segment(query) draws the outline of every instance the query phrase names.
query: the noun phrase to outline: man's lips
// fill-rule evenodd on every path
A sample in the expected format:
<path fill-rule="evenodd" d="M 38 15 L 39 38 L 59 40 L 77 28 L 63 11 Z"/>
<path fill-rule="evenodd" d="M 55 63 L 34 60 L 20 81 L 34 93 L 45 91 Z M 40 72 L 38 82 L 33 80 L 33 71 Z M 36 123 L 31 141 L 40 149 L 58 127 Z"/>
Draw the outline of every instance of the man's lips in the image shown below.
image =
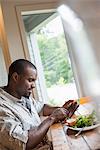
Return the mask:
<path fill-rule="evenodd" d="M 28 92 L 32 93 L 32 90 L 34 89 L 28 89 Z"/>

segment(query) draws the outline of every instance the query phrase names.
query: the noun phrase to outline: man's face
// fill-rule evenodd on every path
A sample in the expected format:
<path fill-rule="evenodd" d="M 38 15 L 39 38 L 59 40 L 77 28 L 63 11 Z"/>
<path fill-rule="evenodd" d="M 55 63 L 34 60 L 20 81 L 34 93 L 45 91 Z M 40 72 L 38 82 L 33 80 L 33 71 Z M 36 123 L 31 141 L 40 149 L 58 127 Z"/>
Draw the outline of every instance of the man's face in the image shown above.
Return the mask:
<path fill-rule="evenodd" d="M 28 66 L 25 68 L 25 69 L 24 73 L 20 75 L 19 76 L 17 84 L 16 91 L 19 97 L 25 96 L 23 97 L 29 97 L 32 92 L 33 88 L 35 88 L 35 83 L 37 76 L 37 71 L 35 69 Z"/>

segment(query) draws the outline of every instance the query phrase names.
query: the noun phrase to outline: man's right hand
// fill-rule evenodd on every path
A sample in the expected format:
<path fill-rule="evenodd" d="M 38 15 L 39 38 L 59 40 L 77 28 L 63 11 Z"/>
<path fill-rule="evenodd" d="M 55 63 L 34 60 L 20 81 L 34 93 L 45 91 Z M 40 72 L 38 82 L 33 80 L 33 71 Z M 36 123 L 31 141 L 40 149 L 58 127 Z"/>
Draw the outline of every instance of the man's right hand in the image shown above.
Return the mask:
<path fill-rule="evenodd" d="M 76 110 L 79 106 L 77 103 L 78 102 L 72 102 L 70 106 L 66 109 L 64 107 L 58 108 L 55 110 L 53 112 L 50 116 L 54 118 L 55 122 L 62 121 L 67 117 L 69 118 L 72 117 L 72 116 Z"/>
<path fill-rule="evenodd" d="M 69 113 L 67 109 L 63 108 L 57 108 L 57 109 L 53 111 L 53 112 L 50 116 L 54 118 L 54 122 L 56 122 L 61 121 L 65 119 L 67 114 Z"/>

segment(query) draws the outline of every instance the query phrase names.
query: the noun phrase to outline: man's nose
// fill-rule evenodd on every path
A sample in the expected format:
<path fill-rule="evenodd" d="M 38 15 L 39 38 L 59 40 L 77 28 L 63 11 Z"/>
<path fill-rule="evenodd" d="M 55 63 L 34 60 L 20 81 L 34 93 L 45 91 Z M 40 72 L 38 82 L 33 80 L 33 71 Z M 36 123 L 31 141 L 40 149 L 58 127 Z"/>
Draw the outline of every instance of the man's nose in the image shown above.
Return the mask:
<path fill-rule="evenodd" d="M 35 88 L 35 83 L 32 83 L 31 86 L 33 88 Z"/>

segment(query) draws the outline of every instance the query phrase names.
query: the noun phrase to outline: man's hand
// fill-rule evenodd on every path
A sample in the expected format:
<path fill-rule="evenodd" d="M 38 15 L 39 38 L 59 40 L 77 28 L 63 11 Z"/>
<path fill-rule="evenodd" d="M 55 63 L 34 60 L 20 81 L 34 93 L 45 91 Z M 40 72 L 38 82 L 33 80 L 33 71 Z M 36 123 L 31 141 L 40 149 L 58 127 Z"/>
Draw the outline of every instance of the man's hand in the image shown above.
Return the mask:
<path fill-rule="evenodd" d="M 71 100 L 67 101 L 62 107 L 52 107 L 46 104 L 44 105 L 43 110 L 43 115 L 46 116 L 52 115 L 55 111 L 57 111 L 62 108 L 65 110 L 67 111 L 65 112 L 67 112 L 65 116 L 67 117 L 71 117 L 74 113 L 78 107 L 79 106 L 75 100 Z"/>
<path fill-rule="evenodd" d="M 69 114 L 68 110 L 64 108 L 57 108 L 57 109 L 53 111 L 53 112 L 50 116 L 54 118 L 54 122 L 56 122 L 61 121 L 65 119 L 67 114 Z"/>
<path fill-rule="evenodd" d="M 79 106 L 77 102 L 74 100 L 70 100 L 66 102 L 63 106 L 64 108 L 68 110 L 68 112 L 69 112 L 67 117 L 70 117 L 68 118 L 72 117 L 72 116 L 76 110 Z"/>
<path fill-rule="evenodd" d="M 70 106 L 74 101 L 75 100 L 69 100 L 66 102 L 65 103 L 62 107 L 66 109 L 68 109 Z"/>

